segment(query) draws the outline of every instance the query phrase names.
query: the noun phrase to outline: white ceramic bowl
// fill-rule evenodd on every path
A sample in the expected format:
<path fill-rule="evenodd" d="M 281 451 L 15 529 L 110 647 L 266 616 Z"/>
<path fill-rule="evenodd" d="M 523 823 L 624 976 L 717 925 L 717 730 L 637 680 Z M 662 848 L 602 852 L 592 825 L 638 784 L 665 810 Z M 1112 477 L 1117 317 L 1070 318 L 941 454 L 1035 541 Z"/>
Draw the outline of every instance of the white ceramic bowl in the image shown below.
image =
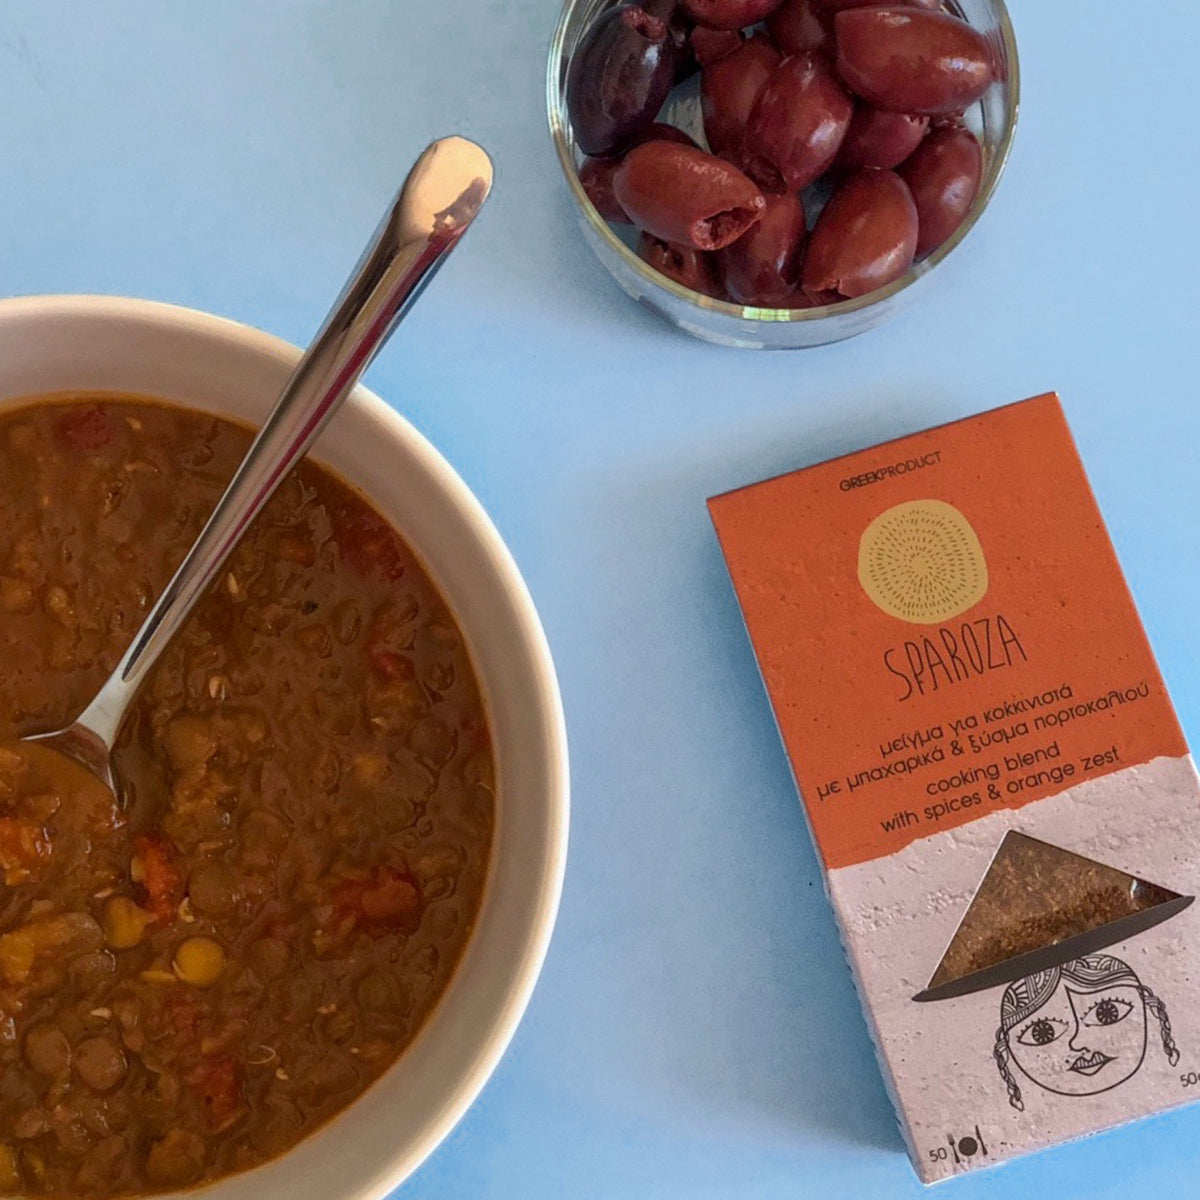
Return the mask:
<path fill-rule="evenodd" d="M 359 386 L 321 437 L 313 453 L 370 497 L 421 557 L 465 633 L 492 721 L 497 754 L 498 794 L 492 861 L 477 925 L 448 989 L 417 1039 L 387 1073 L 339 1117 L 282 1157 L 252 1171 L 186 1193 L 190 1200 L 379 1200 L 409 1175 L 450 1131 L 480 1091 L 514 1033 L 542 964 L 557 910 L 565 861 L 568 818 L 567 750 L 560 697 L 544 634 L 524 583 L 494 526 L 466 486 L 428 441 L 373 394 Z M 78 389 L 134 392 L 257 423 L 264 417 L 301 353 L 289 344 L 234 322 L 168 305 L 104 297 L 47 297 L 0 301 L 0 407 L 29 395 Z"/>

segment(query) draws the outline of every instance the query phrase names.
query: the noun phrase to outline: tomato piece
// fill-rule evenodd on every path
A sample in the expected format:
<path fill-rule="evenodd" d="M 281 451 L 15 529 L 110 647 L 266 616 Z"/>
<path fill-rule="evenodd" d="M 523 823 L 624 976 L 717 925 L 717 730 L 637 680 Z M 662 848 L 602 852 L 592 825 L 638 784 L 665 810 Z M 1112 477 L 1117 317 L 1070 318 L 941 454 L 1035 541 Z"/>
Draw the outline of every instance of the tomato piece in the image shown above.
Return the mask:
<path fill-rule="evenodd" d="M 55 954 L 82 954 L 98 950 L 105 944 L 100 925 L 87 913 L 71 912 L 38 919 L 0 935 L 0 977 L 6 983 L 16 986 L 27 982 L 37 961 Z"/>
<path fill-rule="evenodd" d="M 95 450 L 107 444 L 112 439 L 113 431 L 107 414 L 98 407 L 89 407 L 72 409 L 64 413 L 58 422 L 58 432 L 71 447 L 78 450 Z"/>
<path fill-rule="evenodd" d="M 361 577 L 391 583 L 401 578 L 405 570 L 404 558 L 396 534 L 378 514 L 364 504 L 342 506 L 331 515 L 335 537 L 343 562 Z"/>
<path fill-rule="evenodd" d="M 415 669 L 411 660 L 384 647 L 375 643 L 367 648 L 367 659 L 375 673 L 386 681 L 409 680 L 415 678 Z"/>
<path fill-rule="evenodd" d="M 275 550 L 280 559 L 303 567 L 310 567 L 316 562 L 316 548 L 307 530 L 300 529 L 281 533 L 274 540 Z"/>
<path fill-rule="evenodd" d="M 357 926 L 373 933 L 392 932 L 413 933 L 419 925 L 423 912 L 422 896 L 416 881 L 412 876 L 389 867 L 375 869 L 365 880 L 348 881 L 338 886 L 334 894 L 334 903 L 339 922 L 351 915 Z"/>
<path fill-rule="evenodd" d="M 231 1055 L 205 1060 L 192 1069 L 187 1078 L 199 1097 L 211 1132 L 220 1132 L 234 1124 L 246 1110 L 243 1092 L 243 1070 L 239 1061 Z"/>
<path fill-rule="evenodd" d="M 0 869 L 4 874 L 5 882 L 11 886 L 28 878 L 36 866 L 50 856 L 51 844 L 43 828 L 35 822 L 27 819 L 3 816 L 0 820 Z"/>
<path fill-rule="evenodd" d="M 133 843 L 135 851 L 133 877 L 144 889 L 146 896 L 146 906 L 154 915 L 157 922 L 168 923 L 173 919 L 182 896 L 182 874 L 176 863 L 176 853 L 170 841 L 161 832 L 138 836 Z"/>

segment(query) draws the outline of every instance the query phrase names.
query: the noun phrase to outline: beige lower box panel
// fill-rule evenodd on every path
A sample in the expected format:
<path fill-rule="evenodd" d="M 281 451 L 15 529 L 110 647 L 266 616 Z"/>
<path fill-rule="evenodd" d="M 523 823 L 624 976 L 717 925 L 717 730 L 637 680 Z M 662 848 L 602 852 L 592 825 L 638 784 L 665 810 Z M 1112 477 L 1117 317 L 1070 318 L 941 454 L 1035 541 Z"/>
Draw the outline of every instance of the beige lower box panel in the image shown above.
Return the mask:
<path fill-rule="evenodd" d="M 1007 831 L 1018 831 L 1188 894 L 1200 894 L 1200 786 L 1191 757 L 1162 757 L 1079 784 L 1021 809 L 994 812 L 970 823 L 911 843 L 898 853 L 828 872 L 830 894 L 916 1168 L 923 1182 L 933 1182 L 1200 1098 L 1200 1008 L 1195 1001 L 1200 976 L 1200 904 L 1133 938 L 1025 979 L 941 1002 L 919 1003 L 912 998 L 928 984 Z"/>

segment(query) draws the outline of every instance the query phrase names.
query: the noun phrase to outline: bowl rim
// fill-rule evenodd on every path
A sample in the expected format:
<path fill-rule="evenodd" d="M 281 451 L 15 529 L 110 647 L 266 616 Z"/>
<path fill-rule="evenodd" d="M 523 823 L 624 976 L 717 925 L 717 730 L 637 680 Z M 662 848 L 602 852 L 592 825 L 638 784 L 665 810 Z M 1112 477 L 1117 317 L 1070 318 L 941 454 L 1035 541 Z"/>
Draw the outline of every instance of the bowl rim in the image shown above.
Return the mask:
<path fill-rule="evenodd" d="M 760 324 L 802 325 L 858 313 L 891 299 L 930 273 L 948 257 L 971 232 L 993 198 L 1011 154 L 1020 115 L 1021 76 L 1017 43 L 1006 0 L 989 0 L 997 10 L 999 35 L 1004 49 L 1011 114 L 968 215 L 948 240 L 897 280 L 862 297 L 810 309 L 784 309 L 749 306 L 713 298 L 683 286 L 652 269 L 618 237 L 589 200 L 580 181 L 567 134 L 567 123 L 560 115 L 560 84 L 566 64 L 565 43 L 571 18 L 583 0 L 564 0 L 549 52 L 546 79 L 546 107 L 550 133 L 561 168 L 577 208 L 593 234 L 603 240 L 646 285 L 660 288 L 678 299 L 711 313 Z"/>
<path fill-rule="evenodd" d="M 345 400 L 405 447 L 479 540 L 480 556 L 511 601 L 513 620 L 520 630 L 545 740 L 537 750 L 544 757 L 546 778 L 544 848 L 540 885 L 529 913 L 523 944 L 509 958 L 512 969 L 494 988 L 500 1003 L 446 1103 L 424 1115 L 418 1130 L 373 1172 L 371 1178 L 346 1196 L 358 1199 L 381 1198 L 403 1183 L 431 1155 L 471 1107 L 503 1057 L 526 1010 L 545 961 L 561 901 L 568 849 L 570 790 L 567 732 L 561 692 L 545 631 L 525 581 L 491 517 L 448 461 L 414 425 L 361 382 Z M 30 321 L 106 320 L 132 327 L 154 326 L 166 331 L 226 342 L 259 359 L 269 359 L 291 368 L 303 352 L 284 339 L 244 323 L 193 308 L 159 301 L 104 295 L 46 294 L 0 299 L 0 327 Z M 255 1178 L 259 1171 L 283 1162 L 300 1147 L 352 1113 L 358 1099 L 293 1147 L 256 1167 L 208 1181 L 186 1195 L 218 1194 L 222 1185 Z M 440 998 L 413 1043 L 423 1040 L 435 1019 Z M 369 494 L 361 483 L 349 477 L 349 483 Z"/>

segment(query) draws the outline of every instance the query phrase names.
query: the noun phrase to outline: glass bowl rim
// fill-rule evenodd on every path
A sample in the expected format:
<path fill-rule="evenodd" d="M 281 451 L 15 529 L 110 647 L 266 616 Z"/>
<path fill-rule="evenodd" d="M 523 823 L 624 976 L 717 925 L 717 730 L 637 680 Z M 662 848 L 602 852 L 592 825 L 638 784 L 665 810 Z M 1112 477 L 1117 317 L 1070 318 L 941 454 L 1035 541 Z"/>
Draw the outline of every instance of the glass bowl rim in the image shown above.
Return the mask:
<path fill-rule="evenodd" d="M 560 108 L 560 80 L 565 60 L 566 38 L 571 17 L 585 0 L 565 0 L 550 48 L 546 80 L 546 102 L 549 127 L 558 160 L 577 207 L 591 229 L 647 286 L 660 288 L 696 308 L 740 320 L 768 324 L 803 324 L 858 313 L 891 299 L 934 270 L 964 241 L 990 204 L 1011 154 L 1020 112 L 1020 69 L 1016 39 L 1006 0 L 988 0 L 996 9 L 1000 37 L 1004 48 L 1007 74 L 1002 83 L 1007 88 L 1009 99 L 1008 117 L 974 203 L 960 226 L 945 243 L 895 281 L 864 296 L 810 309 L 784 309 L 750 306 L 714 299 L 685 287 L 654 270 L 615 234 L 591 203 L 580 182 Z"/>

